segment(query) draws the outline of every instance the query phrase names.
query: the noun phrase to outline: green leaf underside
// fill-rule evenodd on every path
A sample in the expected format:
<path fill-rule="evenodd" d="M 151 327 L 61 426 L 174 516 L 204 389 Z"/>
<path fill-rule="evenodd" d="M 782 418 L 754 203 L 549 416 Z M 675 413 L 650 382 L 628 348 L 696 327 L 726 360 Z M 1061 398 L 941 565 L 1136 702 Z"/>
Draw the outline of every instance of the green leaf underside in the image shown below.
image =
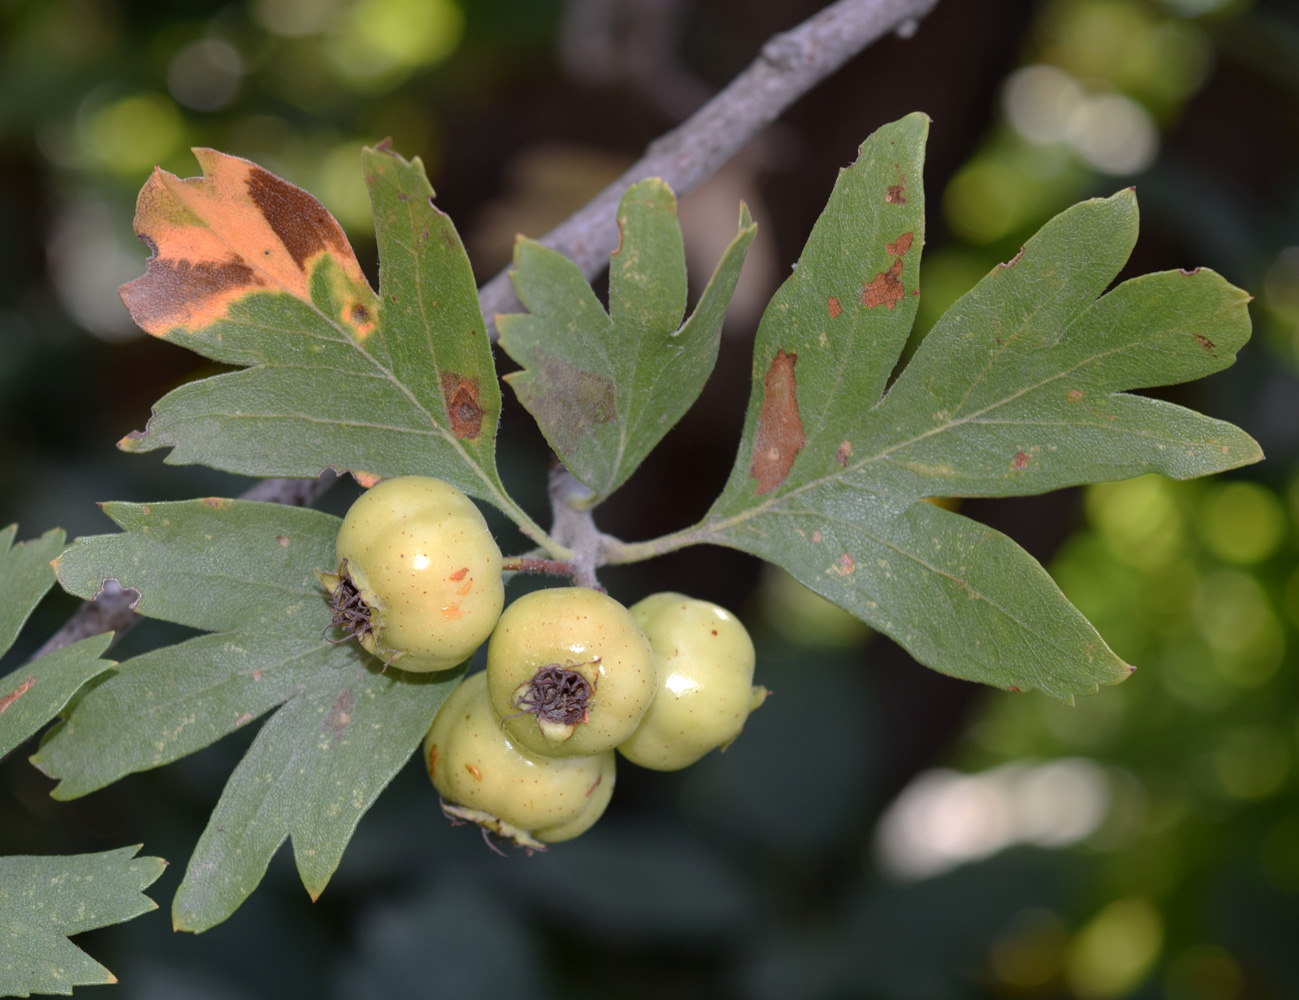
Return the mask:
<path fill-rule="evenodd" d="M 0 656 L 9 650 L 27 619 L 54 582 L 54 575 L 49 564 L 63 548 L 65 537 L 61 529 L 52 529 L 36 539 L 14 545 L 18 525 L 11 525 L 0 530 Z"/>
<path fill-rule="evenodd" d="M 120 445 L 131 452 L 169 447 L 168 463 L 199 463 L 251 476 L 313 477 L 327 467 L 383 478 L 405 474 L 432 474 L 498 506 L 507 506 L 493 455 L 501 397 L 470 265 L 451 221 L 432 204 L 433 193 L 418 158 L 409 162 L 385 150 L 366 149 L 363 164 L 373 206 L 381 265 L 381 289 L 357 325 L 339 320 L 353 305 L 354 292 L 334 255 L 321 254 L 309 261 L 309 301 L 277 288 L 252 289 L 222 299 L 215 317 L 192 328 L 183 324 L 160 331 L 162 336 L 212 359 L 246 368 L 184 385 L 160 399 L 145 431 L 127 436 Z M 238 246 L 231 250 L 254 259 L 256 248 Z M 182 287 L 175 295 L 199 294 Z M 201 279 L 198 266 L 185 271 Z"/>
<path fill-rule="evenodd" d="M 114 661 L 99 659 L 111 640 L 111 632 L 80 640 L 30 663 L 20 666 L 0 681 L 0 759 L 5 756 L 61 711 L 77 691 L 87 682 L 113 667 Z"/>
<path fill-rule="evenodd" d="M 313 898 L 323 891 L 361 817 L 422 740 L 437 710 L 460 676 L 455 671 L 419 676 L 388 668 L 350 643 L 334 645 L 322 636 L 331 616 L 314 570 L 333 568 L 338 518 L 315 511 L 255 502 L 210 500 L 147 505 L 107 504 L 104 509 L 125 532 L 76 540 L 57 564 L 60 581 L 72 592 L 90 597 L 107 577 L 140 591 L 140 613 L 213 632 L 124 662 L 110 678 L 86 692 L 68 718 L 50 733 L 32 762 L 60 782 L 53 793 L 64 800 L 85 794 L 126 774 L 167 763 L 210 744 L 278 706 L 232 775 L 198 845 L 173 905 L 176 928 L 203 931 L 228 917 L 256 887 L 276 850 L 291 836 L 300 876 Z"/>
<path fill-rule="evenodd" d="M 722 256 L 693 314 L 683 325 L 687 286 L 685 260 L 675 198 L 666 183 L 655 178 L 633 185 L 624 196 L 617 211 L 621 242 L 610 258 L 609 312 L 605 311 L 575 263 L 534 241 L 521 239 L 516 243 L 512 283 L 528 313 L 497 317 L 501 346 L 523 369 L 505 377 L 568 469 L 596 493 L 596 503 L 622 484 L 696 400 L 715 364 L 722 324 L 746 254 L 757 228 L 742 205 L 738 233 Z"/>
<path fill-rule="evenodd" d="M 1256 442 L 1236 427 L 1167 403 L 1127 394 L 1126 390 L 1180 382 L 1226 368 L 1248 336 L 1247 296 L 1208 270 L 1145 275 L 1102 294 L 1129 257 L 1138 227 L 1132 191 L 1077 205 L 1046 224 L 1013 261 L 997 267 L 944 315 L 888 392 L 883 389 L 914 318 L 913 290 L 924 226 L 919 183 L 925 119 L 912 115 L 872 135 L 854 166 L 843 172 L 793 274 L 769 304 L 756 338 L 753 388 L 736 466 L 722 495 L 691 536 L 747 551 L 781 565 L 808 586 L 893 637 L 923 663 L 947 674 L 1020 690 L 1038 689 L 1065 701 L 1131 673 L 1027 553 L 996 531 L 918 501 L 926 497 L 1027 495 L 1070 485 L 1158 472 L 1183 479 L 1233 468 L 1262 458 Z M 906 177 L 905 204 L 890 195 L 897 174 Z M 912 232 L 904 254 L 898 232 Z"/>
<path fill-rule="evenodd" d="M 128 920 L 158 908 L 143 892 L 165 869 L 165 861 L 151 857 L 136 858 L 137 846 L 99 853 L 68 856 L 0 856 L 0 996 L 25 997 L 34 994 L 70 995 L 74 987 L 115 983 L 115 977 L 67 939 L 72 935 Z"/>

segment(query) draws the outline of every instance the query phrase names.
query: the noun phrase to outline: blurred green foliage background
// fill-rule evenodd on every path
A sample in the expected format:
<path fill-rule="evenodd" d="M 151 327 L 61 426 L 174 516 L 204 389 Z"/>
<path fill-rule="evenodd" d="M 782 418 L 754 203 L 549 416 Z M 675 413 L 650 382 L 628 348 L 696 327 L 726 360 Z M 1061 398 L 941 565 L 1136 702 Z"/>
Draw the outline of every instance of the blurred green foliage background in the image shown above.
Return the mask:
<path fill-rule="evenodd" d="M 313 907 L 282 852 L 261 888 L 230 922 L 200 937 L 171 934 L 164 911 L 212 804 L 251 733 L 72 803 L 56 804 L 22 748 L 0 764 L 0 853 L 84 852 L 138 842 L 173 865 L 153 891 L 163 911 L 78 940 L 118 974 L 122 1000 L 401 996 L 870 998 L 985 997 L 1219 1000 L 1299 996 L 1299 380 L 1299 14 L 1284 0 L 942 0 L 912 40 L 886 39 L 808 96 L 681 207 L 693 275 L 708 274 L 745 198 L 761 226 L 706 396 L 600 517 L 607 531 L 640 539 L 684 525 L 704 511 L 729 471 L 748 389 L 748 343 L 761 308 L 801 246 L 841 167 L 872 128 L 918 108 L 934 117 L 926 183 L 931 205 L 917 339 L 960 293 L 1068 203 L 1135 183 L 1143 214 L 1142 236 L 1128 272 L 1209 265 L 1254 294 L 1255 338 L 1232 370 L 1167 395 L 1241 425 L 1261 441 L 1269 461 L 1220 480 L 1179 484 L 1151 478 L 1016 501 L 966 501 L 961 508 L 1025 544 L 1138 673 L 1072 708 L 937 677 L 783 577 L 719 549 L 608 571 L 604 583 L 627 604 L 656 589 L 683 589 L 739 610 L 759 641 L 759 680 L 776 692 L 732 749 L 675 776 L 622 768 L 611 813 L 586 837 L 530 859 L 490 855 L 473 831 L 448 827 L 418 767 L 403 773 L 363 823 L 329 890 Z M 113 450 L 165 390 L 215 367 L 136 331 L 115 289 L 141 272 L 145 251 L 130 231 L 134 195 L 154 165 L 191 175 L 194 144 L 246 156 L 318 195 L 343 223 L 372 275 L 376 263 L 357 151 L 382 137 L 423 160 L 484 281 L 507 262 L 514 232 L 541 236 L 745 66 L 766 38 L 816 11 L 814 0 L 99 0 L 0 0 L 0 413 L 7 439 L 0 514 L 27 538 L 58 524 L 74 535 L 109 530 L 93 502 L 240 493 L 245 480 Z M 507 395 L 500 449 L 505 480 L 537 517 L 544 513 L 545 444 Z M 0 669 L 6 673 L 60 624 L 76 603 L 54 594 Z M 119 657 L 176 639 L 182 630 L 147 623 L 122 642 Z M 356 488 L 338 485 L 323 506 L 343 511 Z M 507 552 L 523 544 L 495 521 Z"/>

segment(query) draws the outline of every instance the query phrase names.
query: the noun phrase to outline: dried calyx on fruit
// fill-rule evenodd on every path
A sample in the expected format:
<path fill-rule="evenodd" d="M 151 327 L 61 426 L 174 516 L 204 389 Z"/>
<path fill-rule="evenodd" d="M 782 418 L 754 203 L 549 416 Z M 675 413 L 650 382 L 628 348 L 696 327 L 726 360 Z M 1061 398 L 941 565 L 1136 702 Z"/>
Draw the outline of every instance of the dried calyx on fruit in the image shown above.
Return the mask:
<path fill-rule="evenodd" d="M 364 648 L 387 663 L 409 671 L 441 670 L 460 664 L 488 637 L 505 604 L 500 552 L 479 510 L 467 496 L 445 482 L 429 477 L 409 476 L 385 480 L 365 492 L 348 510 L 336 541 L 337 571 L 317 574 L 330 595 L 331 627 L 343 631 L 339 641 L 356 638 Z"/>
<path fill-rule="evenodd" d="M 727 745 L 739 735 L 750 712 L 761 704 L 768 692 L 765 688 L 752 686 L 756 653 L 746 629 L 733 614 L 716 604 L 670 592 L 651 595 L 628 609 L 654 650 L 658 674 L 658 691 L 641 724 L 617 750 L 634 763 L 655 770 L 676 770 L 690 765 L 713 749 Z"/>
<path fill-rule="evenodd" d="M 626 608 L 608 596 L 586 587 L 564 587 L 535 591 L 513 602 L 501 617 L 488 645 L 487 682 L 492 705 L 511 739 L 531 753 L 553 756 L 583 756 L 611 750 L 633 733 L 650 704 L 657 685 L 652 649 Z"/>
<path fill-rule="evenodd" d="M 503 730 L 488 698 L 486 674 L 477 673 L 458 686 L 440 710 L 424 741 L 424 765 L 443 801 L 443 811 L 454 819 L 477 823 L 483 829 L 529 849 L 542 849 L 545 844 L 571 839 L 588 829 L 602 815 L 612 795 L 615 779 L 615 758 L 611 750 L 589 757 L 554 758 L 531 754 L 516 746 Z"/>

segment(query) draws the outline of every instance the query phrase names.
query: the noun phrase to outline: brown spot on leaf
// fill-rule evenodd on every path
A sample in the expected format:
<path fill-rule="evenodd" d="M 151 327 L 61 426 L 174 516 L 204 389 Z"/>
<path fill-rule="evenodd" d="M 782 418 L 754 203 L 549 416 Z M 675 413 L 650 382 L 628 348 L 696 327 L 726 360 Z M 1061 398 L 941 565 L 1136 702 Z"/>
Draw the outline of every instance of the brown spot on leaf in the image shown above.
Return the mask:
<path fill-rule="evenodd" d="M 447 407 L 447 412 L 453 434 L 460 439 L 475 439 L 480 434 L 483 412 L 480 402 L 480 380 L 476 377 L 465 377 L 455 372 L 445 372 L 440 377 L 441 387 Z"/>
<path fill-rule="evenodd" d="M 1082 390 L 1072 389 L 1067 394 L 1067 400 L 1072 403 L 1080 402 L 1084 397 Z"/>
<path fill-rule="evenodd" d="M 749 475 L 757 480 L 756 495 L 762 495 L 776 488 L 786 477 L 806 439 L 798 408 L 795 369 L 798 354 L 785 352 L 782 347 L 771 362 L 763 382 L 763 401 L 756 433 Z"/>
<path fill-rule="evenodd" d="M 1206 336 L 1197 333 L 1192 335 L 1199 346 L 1212 355 L 1216 356 L 1214 352 L 1216 345 Z"/>
<path fill-rule="evenodd" d="M 252 716 L 250 712 L 245 711 L 236 719 L 235 726 L 241 726 L 245 725 L 252 720 Z"/>
<path fill-rule="evenodd" d="M 835 461 L 843 467 L 846 467 L 848 460 L 852 453 L 852 448 L 849 440 L 843 440 L 837 448 L 835 455 Z"/>
<path fill-rule="evenodd" d="M 322 722 L 322 728 L 333 730 L 333 736 L 331 742 L 336 744 L 351 721 L 351 714 L 355 704 L 355 696 L 351 688 L 346 688 L 336 697 L 330 712 Z"/>
<path fill-rule="evenodd" d="M 886 245 L 886 252 L 892 256 L 901 256 L 906 254 L 912 246 L 913 240 L 913 232 L 905 232 L 895 241 Z"/>
<path fill-rule="evenodd" d="M 16 688 L 7 694 L 0 696 L 0 715 L 4 714 L 13 704 L 35 685 L 35 677 L 30 675 Z"/>
<path fill-rule="evenodd" d="M 146 275 L 121 287 L 121 298 L 136 323 L 150 333 L 161 333 L 176 326 L 201 327 L 210 321 L 203 313 L 218 302 L 223 314 L 225 302 L 265 284 L 254 271 L 240 260 L 200 261 L 163 259 L 156 256 L 156 252 L 146 263 Z"/>
<path fill-rule="evenodd" d="M 877 274 L 875 278 L 864 286 L 860 301 L 870 309 L 884 304 L 890 311 L 903 296 L 904 291 L 899 278 L 902 267 L 902 258 L 897 256 L 888 271 Z"/>
<path fill-rule="evenodd" d="M 358 484 L 367 489 L 371 488 L 378 483 L 382 478 L 378 475 L 360 470 L 354 470 L 352 474 Z"/>
<path fill-rule="evenodd" d="M 253 681 L 257 682 L 261 681 L 263 675 L 261 669 L 255 669 L 250 676 Z"/>
<path fill-rule="evenodd" d="M 1200 273 L 1201 269 L 1199 266 L 1191 269 L 1179 269 L 1179 273 L 1185 276 L 1194 276 Z"/>
<path fill-rule="evenodd" d="M 837 297 L 832 296 L 827 299 L 828 312 L 831 319 L 837 318 L 843 311 Z"/>
<path fill-rule="evenodd" d="M 1030 458 L 1028 454 L 1022 451 L 1017 451 L 1012 461 L 1012 467 L 1016 470 L 1022 470 L 1028 466 Z"/>
<path fill-rule="evenodd" d="M 231 500 L 217 497 L 206 497 L 201 500 L 202 504 L 210 508 L 218 510 L 227 509 L 231 504 Z"/>
<path fill-rule="evenodd" d="M 1022 693 L 1021 689 L 1017 686 L 1012 685 L 1007 688 L 1008 693 Z"/>
<path fill-rule="evenodd" d="M 289 547 L 290 541 L 288 537 L 284 535 L 277 535 L 276 538 L 277 543 L 282 547 Z"/>
<path fill-rule="evenodd" d="M 359 302 L 355 302 L 344 308 L 343 320 L 350 326 L 359 340 L 363 340 L 375 329 L 376 325 L 372 310 Z"/>
<path fill-rule="evenodd" d="M 855 572 L 855 562 L 850 554 L 845 552 L 833 566 L 827 572 L 843 578 Z"/>
<path fill-rule="evenodd" d="M 823 539 L 823 534 L 819 529 L 815 529 L 811 537 L 811 541 L 815 544 L 819 544 Z"/>
<path fill-rule="evenodd" d="M 889 204 L 906 204 L 907 198 L 906 199 L 905 177 L 900 171 L 900 166 L 894 163 L 895 171 L 896 183 L 888 187 L 886 193 L 885 202 Z"/>
<path fill-rule="evenodd" d="M 613 382 L 604 376 L 577 368 L 568 362 L 540 350 L 532 351 L 532 368 L 504 376 L 520 399 L 561 453 L 574 447 L 597 426 L 617 419 Z"/>

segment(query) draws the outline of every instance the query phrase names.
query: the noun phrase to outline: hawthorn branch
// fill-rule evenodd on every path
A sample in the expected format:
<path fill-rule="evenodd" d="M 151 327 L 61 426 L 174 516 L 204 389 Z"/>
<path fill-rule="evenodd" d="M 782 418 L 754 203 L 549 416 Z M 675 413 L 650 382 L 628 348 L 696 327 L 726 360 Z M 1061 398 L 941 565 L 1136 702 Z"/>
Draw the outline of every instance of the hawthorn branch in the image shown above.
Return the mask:
<path fill-rule="evenodd" d="M 838 0 L 791 30 L 771 37 L 753 63 L 682 125 L 651 142 L 643 157 L 575 214 L 539 240 L 573 260 L 589 280 L 607 266 L 609 254 L 617 244 L 616 209 L 627 187 L 647 177 L 662 177 L 680 198 L 698 186 L 800 97 L 866 47 L 892 31 L 909 38 L 920 20 L 935 6 L 938 0 Z M 520 309 L 506 268 L 479 288 L 481 309 L 493 341 L 496 336 L 494 316 Z"/>
<path fill-rule="evenodd" d="M 617 242 L 616 208 L 627 187 L 648 176 L 662 177 L 680 197 L 697 187 L 796 100 L 869 45 L 892 32 L 908 38 L 939 0 L 838 0 L 799 25 L 768 40 L 757 59 L 717 95 L 680 126 L 653 141 L 642 158 L 580 210 L 540 240 L 575 261 L 589 280 L 603 270 Z M 597 568 L 605 563 L 608 549 L 617 542 L 597 530 L 590 512 L 574 505 L 585 488 L 560 466 L 551 472 L 551 498 L 555 521 L 552 536 L 576 552 L 574 582 L 598 588 Z M 138 594 L 112 587 L 84 605 L 35 653 L 34 659 L 92 635 L 115 631 L 114 643 L 140 619 L 131 608 Z M 241 496 L 245 498 L 310 507 L 336 479 L 329 471 L 316 480 L 270 479 L 257 483 Z M 494 315 L 519 309 L 506 268 L 479 289 L 481 309 L 493 341 L 496 336 Z"/>

